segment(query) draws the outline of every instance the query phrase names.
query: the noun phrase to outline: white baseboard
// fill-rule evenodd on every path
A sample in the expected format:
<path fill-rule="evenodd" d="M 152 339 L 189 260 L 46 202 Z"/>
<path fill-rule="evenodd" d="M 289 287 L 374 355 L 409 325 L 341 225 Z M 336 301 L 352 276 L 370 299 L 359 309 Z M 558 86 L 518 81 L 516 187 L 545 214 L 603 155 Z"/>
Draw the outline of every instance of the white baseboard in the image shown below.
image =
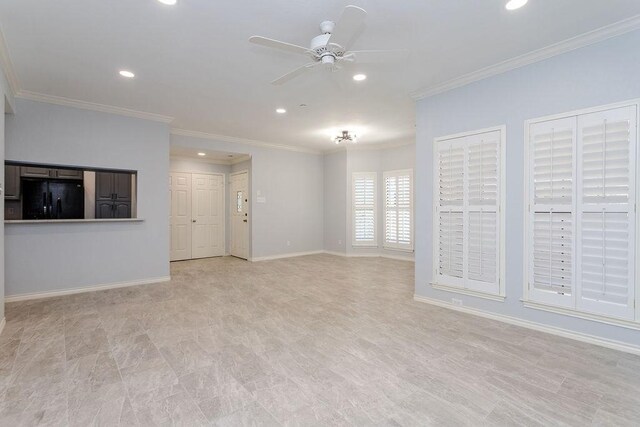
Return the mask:
<path fill-rule="evenodd" d="M 157 283 L 170 281 L 170 276 L 163 276 L 161 277 L 142 279 L 131 281 L 113 283 L 76 288 L 67 289 L 45 292 L 29 293 L 6 296 L 5 298 L 5 302 L 12 302 L 54 297 L 81 293 L 90 292 L 126 287 Z"/>
<path fill-rule="evenodd" d="M 414 300 L 420 302 L 429 304 L 481 317 L 499 321 L 513 325 L 522 327 L 586 343 L 608 348 L 633 354 L 640 355 L 640 346 L 630 344 L 614 340 L 611 340 L 592 335 L 580 333 L 518 318 L 494 313 L 474 308 L 454 305 L 444 301 L 417 295 L 414 295 Z"/>
<path fill-rule="evenodd" d="M 296 257 L 321 254 L 325 252 L 321 250 L 317 250 L 315 251 L 288 253 L 269 256 L 257 257 L 251 258 L 251 262 L 255 262 L 272 260 Z"/>
<path fill-rule="evenodd" d="M 414 258 L 405 257 L 397 255 L 387 254 L 382 254 L 376 253 L 378 254 L 370 253 L 372 254 L 362 253 L 351 253 L 349 254 L 340 252 L 330 251 L 325 250 L 323 253 L 331 255 L 352 258 L 385 258 L 410 262 L 414 262 Z"/>
<path fill-rule="evenodd" d="M 6 319 L 4 316 L 0 322 L 0 335 L 4 329 L 4 328 L 6 324 Z"/>
<path fill-rule="evenodd" d="M 347 257 L 347 254 L 343 252 L 332 251 L 324 250 L 323 253 L 326 254 L 336 256 Z"/>

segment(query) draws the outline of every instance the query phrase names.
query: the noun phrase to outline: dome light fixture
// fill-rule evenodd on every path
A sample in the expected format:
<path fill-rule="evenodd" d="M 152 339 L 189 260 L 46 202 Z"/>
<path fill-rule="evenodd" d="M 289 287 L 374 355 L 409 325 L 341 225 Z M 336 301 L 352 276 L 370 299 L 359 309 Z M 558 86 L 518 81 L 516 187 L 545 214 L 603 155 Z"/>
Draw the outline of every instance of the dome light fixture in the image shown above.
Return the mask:
<path fill-rule="evenodd" d="M 510 11 L 518 9 L 524 6 L 528 3 L 528 0 L 510 0 L 506 3 L 505 8 Z"/>
<path fill-rule="evenodd" d="M 161 3 L 165 5 L 175 5 L 177 2 L 177 0 L 157 0 Z"/>
<path fill-rule="evenodd" d="M 127 70 L 122 70 L 120 71 L 119 72 L 120 76 L 127 78 L 133 78 L 135 77 L 135 73 L 132 72 Z"/>
<path fill-rule="evenodd" d="M 353 80 L 358 81 L 362 81 L 366 80 L 367 76 L 364 74 L 356 74 L 353 76 Z"/>
<path fill-rule="evenodd" d="M 334 142 L 338 145 L 342 143 L 349 143 L 356 144 L 357 142 L 357 136 L 354 134 L 350 134 L 348 130 L 343 130 L 341 135 L 338 136 L 334 138 Z"/>
<path fill-rule="evenodd" d="M 278 114 L 284 114 L 286 113 L 286 109 L 282 108 L 277 108 L 276 111 Z"/>

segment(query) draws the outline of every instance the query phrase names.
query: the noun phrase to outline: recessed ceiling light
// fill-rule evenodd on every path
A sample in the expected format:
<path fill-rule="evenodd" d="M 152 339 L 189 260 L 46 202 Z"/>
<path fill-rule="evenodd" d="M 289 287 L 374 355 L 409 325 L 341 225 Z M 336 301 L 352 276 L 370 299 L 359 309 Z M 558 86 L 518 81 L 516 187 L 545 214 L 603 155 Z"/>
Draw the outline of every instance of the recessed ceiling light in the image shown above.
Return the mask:
<path fill-rule="evenodd" d="M 198 154 L 197 152 L 198 156 L 204 156 L 207 154 L 203 152 L 198 152 Z"/>
<path fill-rule="evenodd" d="M 357 74 L 353 76 L 353 79 L 356 81 L 362 81 L 366 79 L 368 77 L 364 74 Z"/>
<path fill-rule="evenodd" d="M 130 78 L 134 78 L 135 76 L 136 75 L 132 72 L 127 70 L 122 70 L 118 73 L 123 77 Z"/>
<path fill-rule="evenodd" d="M 528 0 L 509 0 L 505 6 L 507 10 L 515 10 L 520 8 L 527 4 Z"/>
<path fill-rule="evenodd" d="M 276 111 L 278 114 L 282 114 L 286 113 L 286 109 L 282 108 L 277 108 Z"/>
<path fill-rule="evenodd" d="M 167 5 L 175 5 L 177 1 L 178 0 L 157 0 L 161 3 Z"/>

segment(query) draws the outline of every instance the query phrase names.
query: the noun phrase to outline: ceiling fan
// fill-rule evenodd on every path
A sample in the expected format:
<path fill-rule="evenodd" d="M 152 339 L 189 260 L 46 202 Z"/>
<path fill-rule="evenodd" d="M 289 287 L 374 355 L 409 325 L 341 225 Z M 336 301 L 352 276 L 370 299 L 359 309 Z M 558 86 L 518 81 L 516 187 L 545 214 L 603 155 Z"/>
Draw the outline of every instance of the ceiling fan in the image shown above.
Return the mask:
<path fill-rule="evenodd" d="M 312 39 L 309 48 L 260 36 L 253 36 L 248 40 L 252 43 L 289 52 L 302 54 L 310 57 L 312 61 L 287 73 L 271 82 L 275 85 L 280 85 L 321 65 L 332 71 L 340 70 L 342 62 L 356 62 L 361 63 L 372 62 L 391 61 L 400 59 L 408 53 L 403 50 L 371 50 L 349 51 L 349 49 L 362 30 L 367 13 L 364 9 L 352 5 L 346 6 L 338 22 L 328 21 L 323 21 L 320 25 L 321 34 Z"/>

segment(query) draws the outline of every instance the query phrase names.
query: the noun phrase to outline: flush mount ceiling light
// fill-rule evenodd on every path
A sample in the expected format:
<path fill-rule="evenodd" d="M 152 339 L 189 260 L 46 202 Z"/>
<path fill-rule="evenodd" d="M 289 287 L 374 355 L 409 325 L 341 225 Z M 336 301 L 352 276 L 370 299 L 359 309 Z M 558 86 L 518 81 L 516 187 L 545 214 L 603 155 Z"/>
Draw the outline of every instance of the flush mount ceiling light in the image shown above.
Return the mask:
<path fill-rule="evenodd" d="M 198 152 L 197 155 L 203 157 L 201 156 L 206 156 L 206 153 L 202 152 Z"/>
<path fill-rule="evenodd" d="M 505 8 L 508 10 L 515 10 L 520 8 L 527 4 L 528 0 L 510 0 L 506 3 Z"/>
<path fill-rule="evenodd" d="M 119 72 L 120 76 L 127 78 L 134 78 L 135 76 L 136 75 L 132 72 L 127 70 L 122 70 L 120 71 Z"/>
<path fill-rule="evenodd" d="M 353 144 L 357 143 L 357 137 L 355 134 L 351 135 L 347 130 L 343 130 L 341 135 L 338 136 L 334 138 L 334 140 L 336 144 L 345 143 L 353 143 Z"/>
<path fill-rule="evenodd" d="M 362 81 L 366 80 L 367 76 L 364 74 L 357 74 L 353 76 L 353 80 L 358 81 Z"/>
<path fill-rule="evenodd" d="M 161 3 L 167 5 L 175 5 L 177 1 L 178 0 L 157 0 Z"/>
<path fill-rule="evenodd" d="M 282 114 L 286 113 L 286 109 L 282 108 L 277 108 L 276 111 L 278 114 Z"/>

